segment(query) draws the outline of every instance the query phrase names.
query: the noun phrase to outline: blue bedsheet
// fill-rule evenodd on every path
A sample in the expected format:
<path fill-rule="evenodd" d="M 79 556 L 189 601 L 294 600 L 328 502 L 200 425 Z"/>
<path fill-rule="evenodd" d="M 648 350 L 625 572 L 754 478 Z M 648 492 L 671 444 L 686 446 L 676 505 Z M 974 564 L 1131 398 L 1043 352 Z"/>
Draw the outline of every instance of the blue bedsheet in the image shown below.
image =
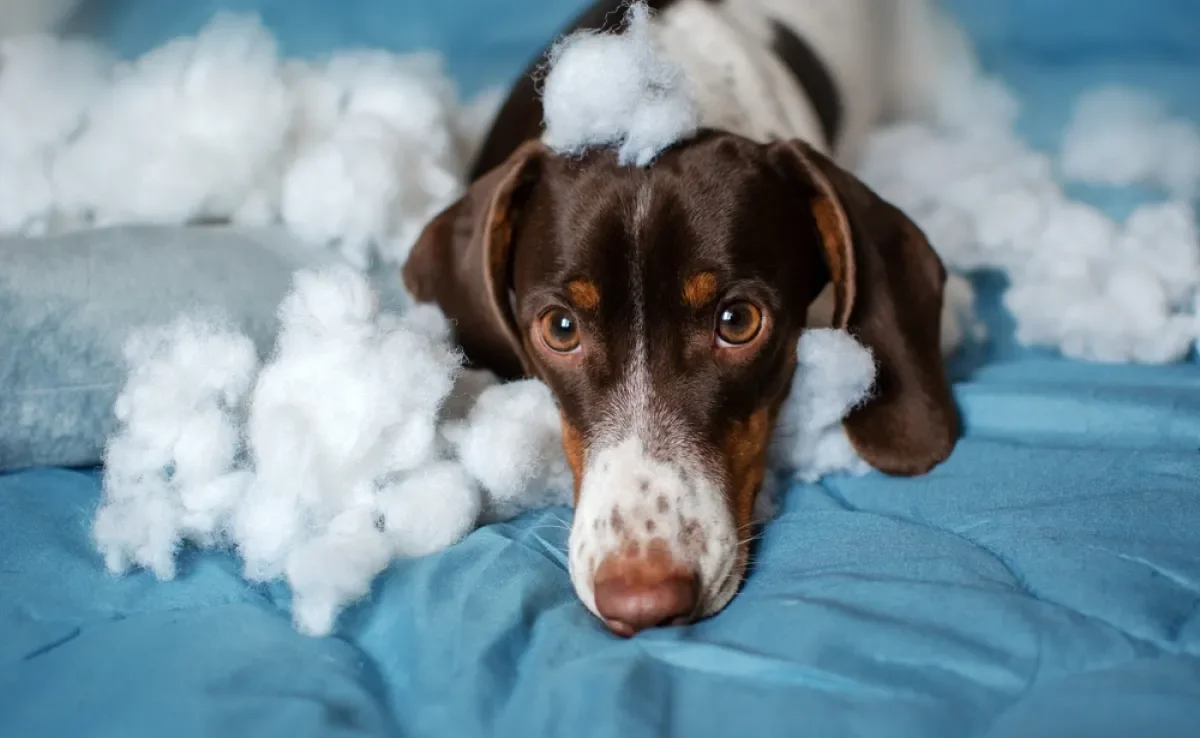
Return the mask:
<path fill-rule="evenodd" d="M 0 479 L 0 736 L 391 736 L 729 736 L 963 736 L 1127 738 L 1139 731 L 1158 738 L 1195 736 L 1200 725 L 1200 448 L 1200 396 L 1193 368 L 1107 370 L 1060 363 L 1021 363 L 990 368 L 958 386 L 970 431 L 950 462 L 926 478 L 906 482 L 875 477 L 793 487 L 781 517 L 768 527 L 748 586 L 723 615 L 694 627 L 617 640 L 602 630 L 573 598 L 565 568 L 560 509 L 480 530 L 445 554 L 399 564 L 383 576 L 371 600 L 350 612 L 343 639 L 312 640 L 292 632 L 282 589 L 245 585 L 231 557 L 192 556 L 180 581 L 161 585 L 145 574 L 110 580 L 86 537 L 98 490 L 94 474 L 45 469 Z"/>
<path fill-rule="evenodd" d="M 997 303 L 998 279 L 979 278 L 992 342 L 969 352 L 956 365 L 956 394 L 965 414 L 966 436 L 949 462 L 923 479 L 901 480 L 872 476 L 790 487 L 782 515 L 768 527 L 744 592 L 719 617 L 689 628 L 650 632 L 628 642 L 611 637 L 574 601 L 564 565 L 565 510 L 550 510 L 482 529 L 442 555 L 397 564 L 380 579 L 370 600 L 348 613 L 341 638 L 309 639 L 292 631 L 283 587 L 247 587 L 230 556 L 187 555 L 179 581 L 163 584 L 144 574 L 110 579 L 87 538 L 99 487 L 95 472 L 45 469 L 0 477 L 0 737 L 87 736 L 147 737 L 398 736 L 756 736 L 1067 738 L 1195 738 L 1200 732 L 1200 371 L 1195 365 L 1141 367 L 1086 365 L 1019 348 Z M 1074 92 L 1118 69 L 1123 80 L 1147 84 L 1199 119 L 1196 62 L 1180 54 L 1119 65 L 1109 58 L 1067 67 L 1029 51 L 992 60 L 1031 102 L 1021 125 L 1038 145 L 1053 146 Z M 1119 215 L 1137 195 L 1090 194 Z"/>

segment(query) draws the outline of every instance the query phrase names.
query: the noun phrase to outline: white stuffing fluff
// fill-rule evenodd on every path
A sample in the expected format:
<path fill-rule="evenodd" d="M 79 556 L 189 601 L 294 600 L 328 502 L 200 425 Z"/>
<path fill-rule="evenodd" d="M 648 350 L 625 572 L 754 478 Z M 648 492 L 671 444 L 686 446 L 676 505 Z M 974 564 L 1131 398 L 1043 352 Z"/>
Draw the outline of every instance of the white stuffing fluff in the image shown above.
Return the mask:
<path fill-rule="evenodd" d="M 468 160 L 500 100 L 492 90 L 463 107 L 436 54 L 418 53 L 400 56 L 380 51 L 352 51 L 316 61 L 281 59 L 274 38 L 256 17 L 220 13 L 194 37 L 179 37 L 129 62 L 114 63 L 100 47 L 46 36 L 21 36 L 0 40 L 0 233 L 38 235 L 69 228 L 137 222 L 181 224 L 197 220 L 230 221 L 251 225 L 282 225 L 315 247 L 336 249 L 361 269 L 378 262 L 402 263 L 427 220 L 461 195 Z"/>
<path fill-rule="evenodd" d="M 373 580 L 391 561 L 393 552 L 386 532 L 378 529 L 373 508 L 367 504 L 349 505 L 320 525 L 320 531 L 297 542 L 288 552 L 286 563 L 286 578 L 294 594 L 293 617 L 299 631 L 312 635 L 326 635 L 332 631 L 338 614 L 346 603 L 356 601 L 368 593 Z"/>
<path fill-rule="evenodd" d="M 1034 254 L 1026 274 L 1005 294 L 1005 305 L 1019 318 L 1018 339 L 1034 345 L 1056 345 L 1067 355 L 1112 362 L 1168 363 L 1189 355 L 1198 330 L 1190 299 L 1200 281 L 1200 243 L 1191 206 L 1181 203 L 1164 203 L 1139 207 L 1121 228 L 1092 208 L 1080 205 L 1067 207 L 1053 216 L 1047 227 L 1050 237 L 1075 240 L 1072 251 L 1058 250 L 1058 259 Z"/>
<path fill-rule="evenodd" d="M 117 65 L 111 87 L 91 106 L 82 133 L 57 159 L 53 173 L 60 205 L 70 219 L 88 220 L 99 225 L 136 221 L 179 223 L 198 218 L 232 217 L 261 193 L 284 150 L 292 115 L 292 97 L 280 74 L 280 63 L 274 39 L 261 25 L 221 13 L 194 38 L 177 38 L 131 63 Z"/>
<path fill-rule="evenodd" d="M 459 540 L 474 528 L 482 510 L 482 499 L 478 489 L 459 463 L 447 460 L 433 462 L 406 476 L 400 481 L 383 489 L 380 494 L 380 506 L 386 531 L 396 542 L 397 555 L 413 557 L 431 554 Z"/>
<path fill-rule="evenodd" d="M 1161 101 L 1145 91 L 1115 86 L 1104 86 L 1080 95 L 1064 134 L 1060 165 L 1067 179 L 1103 185 L 1123 185 L 1142 184 L 1160 187 L 1179 199 L 1191 199 L 1200 194 L 1200 127 L 1189 121 L 1172 118 Z"/>
<path fill-rule="evenodd" d="M 44 154 L 63 143 L 81 124 L 85 110 L 106 83 L 111 61 L 101 48 L 81 41 L 63 40 L 47 35 L 29 35 L 0 40 L 0 99 L 21 104 L 0 106 L 0 156 L 10 158 L 33 154 Z"/>
<path fill-rule="evenodd" d="M 851 447 L 841 423 L 848 413 L 868 399 L 875 380 L 876 367 L 872 353 L 845 331 L 834 329 L 814 329 L 803 332 L 797 347 L 798 362 L 793 386 L 780 415 L 770 451 L 775 467 L 789 470 L 801 481 L 813 482 L 835 472 L 862 474 L 870 470 Z"/>
<path fill-rule="evenodd" d="M 123 350 L 131 371 L 113 409 L 121 426 L 108 442 L 105 455 L 105 501 L 97 513 L 94 534 L 110 572 L 124 572 L 131 564 L 150 569 L 162 580 L 175 576 L 174 554 L 184 539 L 206 546 L 217 541 L 248 480 L 235 466 L 241 451 L 240 418 L 259 360 L 251 340 L 210 320 L 182 318 L 167 326 L 138 333 L 129 338 Z"/>
<path fill-rule="evenodd" d="M 570 503 L 572 496 L 572 476 L 563 453 L 560 415 L 548 386 L 537 379 L 492 385 L 482 391 L 464 421 L 447 425 L 445 432 L 463 466 L 485 490 L 488 519 L 508 519 L 525 510 Z"/>
<path fill-rule="evenodd" d="M 460 358 L 443 338 L 445 327 L 414 325 L 412 321 L 381 319 L 377 298 L 364 277 L 346 266 L 319 273 L 299 273 L 293 291 L 280 306 L 281 327 L 276 355 L 259 376 L 250 411 L 248 438 L 257 476 L 232 524 L 237 544 L 251 579 L 270 579 L 284 573 L 295 594 L 297 623 L 305 632 L 326 632 L 342 605 L 365 594 L 373 577 L 389 563 L 396 548 L 423 549 L 438 547 L 420 538 L 429 536 L 445 546 L 472 528 L 479 501 L 467 491 L 441 499 L 444 505 L 458 504 L 458 529 L 429 530 L 410 525 L 389 524 L 380 503 L 386 498 L 388 515 L 404 515 L 413 503 L 395 491 L 407 475 L 436 460 L 435 423 L 440 403 L 451 388 Z M 392 535 L 396 530 L 418 538 L 410 541 Z M 285 510 L 280 521 L 272 514 Z"/>
<path fill-rule="evenodd" d="M 56 196 L 51 179 L 51 168 L 54 154 L 81 125 L 87 106 L 104 88 L 111 62 L 98 47 L 78 41 L 66 41 L 45 35 L 26 35 L 0 40 L 0 232 L 15 232 L 39 235 L 48 231 Z"/>
<path fill-rule="evenodd" d="M 296 155 L 284 170 L 281 199 L 282 221 L 309 241 L 337 247 L 355 266 L 368 267 L 374 255 L 401 264 L 427 221 L 461 195 L 464 155 L 454 114 L 454 92 L 443 72 L 438 58 L 428 54 L 399 57 L 374 50 L 339 54 L 323 65 L 294 71 L 302 124 L 296 135 Z"/>
<path fill-rule="evenodd" d="M 106 458 L 105 499 L 95 519 L 94 535 L 110 569 L 117 573 L 132 565 L 147 568 L 163 579 L 175 576 L 174 555 L 181 541 L 234 547 L 244 560 L 246 578 L 259 581 L 285 577 L 295 597 L 293 613 L 299 630 L 316 635 L 329 633 L 343 607 L 367 594 L 373 578 L 397 556 L 422 556 L 450 545 L 475 527 L 483 505 L 480 490 L 460 464 L 440 454 L 436 422 L 458 372 L 461 358 L 449 341 L 449 326 L 440 312 L 425 305 L 398 315 L 380 313 L 377 296 L 363 275 L 344 265 L 318 272 L 298 271 L 292 291 L 279 307 L 280 327 L 275 353 L 261 369 L 251 340 L 203 318 L 186 318 L 168 327 L 134 334 L 125 349 L 132 371 L 114 411 L 123 426 L 110 442 Z"/>
<path fill-rule="evenodd" d="M 1071 199 L 1056 178 L 1051 157 L 1031 149 L 1014 131 L 1015 98 L 999 81 L 983 77 L 966 47 L 956 46 L 959 61 L 950 61 L 938 114 L 932 122 L 904 122 L 880 130 L 871 137 L 857 172 L 865 181 L 917 221 L 950 269 L 961 272 L 992 268 L 1004 272 L 1011 284 L 1003 300 L 1016 321 L 1016 338 L 1024 344 L 1057 349 L 1069 357 L 1095 361 L 1150 363 L 1175 362 L 1189 355 L 1198 335 L 1193 297 L 1200 286 L 1200 246 L 1192 207 L 1179 199 L 1143 206 L 1119 224 L 1093 207 Z M 1077 169 L 1115 143 L 1137 137 L 1117 123 L 1118 134 L 1100 148 L 1097 137 L 1083 142 L 1072 154 Z M 1149 176 L 1141 148 L 1121 177 Z M 1112 101 L 1102 97 L 1097 106 L 1106 110 Z M 1084 117 L 1097 127 L 1095 112 Z M 959 331 L 947 331 L 947 342 Z"/>
<path fill-rule="evenodd" d="M 576 156 L 589 147 L 617 147 L 619 164 L 643 167 L 651 163 L 665 148 L 694 134 L 699 125 L 699 112 L 687 90 L 683 67 L 660 51 L 651 33 L 649 9 L 640 1 L 628 6 L 624 33 L 614 34 L 580 31 L 563 38 L 551 50 L 542 91 L 545 127 L 543 141 L 557 152 Z"/>

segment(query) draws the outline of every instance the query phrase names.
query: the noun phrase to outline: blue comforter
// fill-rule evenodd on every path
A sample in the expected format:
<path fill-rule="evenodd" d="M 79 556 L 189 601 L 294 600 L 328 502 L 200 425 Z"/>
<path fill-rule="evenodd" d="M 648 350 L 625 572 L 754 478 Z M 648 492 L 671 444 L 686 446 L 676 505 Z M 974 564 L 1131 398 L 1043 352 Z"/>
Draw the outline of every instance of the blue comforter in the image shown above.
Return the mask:
<path fill-rule="evenodd" d="M 693 627 L 646 633 L 629 641 L 610 637 L 574 600 L 565 567 L 563 509 L 481 529 L 445 553 L 397 564 L 380 578 L 370 599 L 348 613 L 339 638 L 310 639 L 293 632 L 284 588 L 247 586 L 231 556 L 186 555 L 179 580 L 161 584 L 146 574 L 110 579 L 87 536 L 99 489 L 94 470 L 40 469 L 0 477 L 0 736 L 231 737 L 440 735 L 458 738 L 477 736 L 784 736 L 1065 738 L 1200 736 L 1200 373 L 1196 366 L 1124 367 L 1075 363 L 1014 346 L 995 275 L 980 275 L 982 309 L 993 329 L 989 345 L 968 351 L 954 368 L 967 434 L 950 461 L 926 477 L 904 481 L 877 475 L 790 487 L 781 516 L 767 528 L 745 590 L 722 615 Z M 1200 54 L 1179 23 L 1200 21 L 1196 6 L 1170 0 L 1137 3 L 1140 14 L 1162 12 L 1159 25 L 1131 24 L 1125 37 L 1111 32 L 1096 16 L 1121 24 L 1122 2 L 960 2 L 969 27 L 988 40 L 987 58 L 1029 101 L 1022 125 L 1035 144 L 1054 146 L 1074 92 L 1095 81 L 1117 79 L 1148 86 L 1200 120 Z M 512 75 L 546 32 L 581 4 L 559 1 L 532 30 L 500 22 L 496 44 L 478 52 L 498 81 Z M 1015 12 L 1061 15 L 1065 3 L 1087 13 L 1076 31 L 1104 54 L 1060 60 L 1044 29 L 1022 34 Z M 128 50 L 152 43 L 145 21 L 110 21 L 109 34 Z M 1120 215 L 1139 194 L 1085 193 Z M 185 12 L 179 28 L 159 17 L 161 36 L 190 30 Z M 466 59 L 469 36 L 444 44 Z M 482 85 L 468 61 L 456 73 Z"/>

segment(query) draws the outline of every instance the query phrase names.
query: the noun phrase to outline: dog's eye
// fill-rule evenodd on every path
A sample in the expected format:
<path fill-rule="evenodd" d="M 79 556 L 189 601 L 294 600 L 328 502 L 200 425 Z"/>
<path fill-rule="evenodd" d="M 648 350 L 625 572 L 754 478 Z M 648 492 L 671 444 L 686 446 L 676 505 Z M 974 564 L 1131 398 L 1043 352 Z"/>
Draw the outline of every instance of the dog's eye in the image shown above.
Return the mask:
<path fill-rule="evenodd" d="M 540 320 L 543 340 L 550 350 L 560 353 L 569 353 L 575 350 L 580 345 L 580 338 L 577 324 L 575 318 L 566 310 L 559 308 L 554 308 L 543 314 Z"/>
<path fill-rule="evenodd" d="M 732 346 L 743 345 L 753 340 L 759 334 L 762 324 L 762 314 L 760 309 L 750 302 L 740 301 L 725 305 L 719 312 L 717 324 L 717 337 L 721 343 Z"/>

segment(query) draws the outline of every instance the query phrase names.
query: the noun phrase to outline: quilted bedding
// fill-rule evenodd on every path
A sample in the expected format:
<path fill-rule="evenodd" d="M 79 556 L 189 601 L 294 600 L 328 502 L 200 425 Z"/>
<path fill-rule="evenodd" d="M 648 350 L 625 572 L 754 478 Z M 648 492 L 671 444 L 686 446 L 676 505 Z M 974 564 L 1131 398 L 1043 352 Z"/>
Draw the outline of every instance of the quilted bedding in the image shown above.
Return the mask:
<path fill-rule="evenodd" d="M 787 736 L 1057 738 L 1200 735 L 1200 378 L 1195 363 L 1156 367 L 1088 365 L 1017 347 L 998 301 L 1001 279 L 983 274 L 977 281 L 991 336 L 986 347 L 962 356 L 954 370 L 967 433 L 950 461 L 925 478 L 902 480 L 873 475 L 789 486 L 781 515 L 765 530 L 746 589 L 722 615 L 700 624 L 619 640 L 607 634 L 574 600 L 565 568 L 566 509 L 549 510 L 481 529 L 443 554 L 396 564 L 381 577 L 370 599 L 348 613 L 338 638 L 312 639 L 294 633 L 283 588 L 247 586 L 231 556 L 208 554 L 186 557 L 179 580 L 161 584 L 147 574 L 108 577 L 87 535 L 100 490 L 96 471 L 44 468 L 0 476 L 0 737 L 453 736 Z M 1053 147 L 1074 92 L 1099 80 L 1121 79 L 1149 87 L 1200 120 L 1200 51 L 1190 58 L 1186 38 L 1168 31 L 1154 40 L 1162 55 L 1117 48 L 1093 17 L 1078 28 L 1093 44 L 1056 55 L 1044 32 L 1011 33 L 1017 11 L 1052 21 L 1063 2 L 961 2 L 968 27 L 997 29 L 984 56 L 1027 100 L 1022 128 L 1035 144 Z M 538 40 L 533 28 L 507 38 L 491 63 L 512 73 Z M 1113 214 L 1125 213 L 1138 193 L 1092 193 Z M 1199 22 L 1200 12 L 1163 0 L 1144 5 Z M 140 25 L 130 22 L 110 29 L 121 42 L 136 47 Z M 558 2 L 543 23 L 551 29 L 580 3 Z M 468 39 L 446 43 L 466 54 Z M 1121 12 L 1099 1 L 1094 12 Z"/>

